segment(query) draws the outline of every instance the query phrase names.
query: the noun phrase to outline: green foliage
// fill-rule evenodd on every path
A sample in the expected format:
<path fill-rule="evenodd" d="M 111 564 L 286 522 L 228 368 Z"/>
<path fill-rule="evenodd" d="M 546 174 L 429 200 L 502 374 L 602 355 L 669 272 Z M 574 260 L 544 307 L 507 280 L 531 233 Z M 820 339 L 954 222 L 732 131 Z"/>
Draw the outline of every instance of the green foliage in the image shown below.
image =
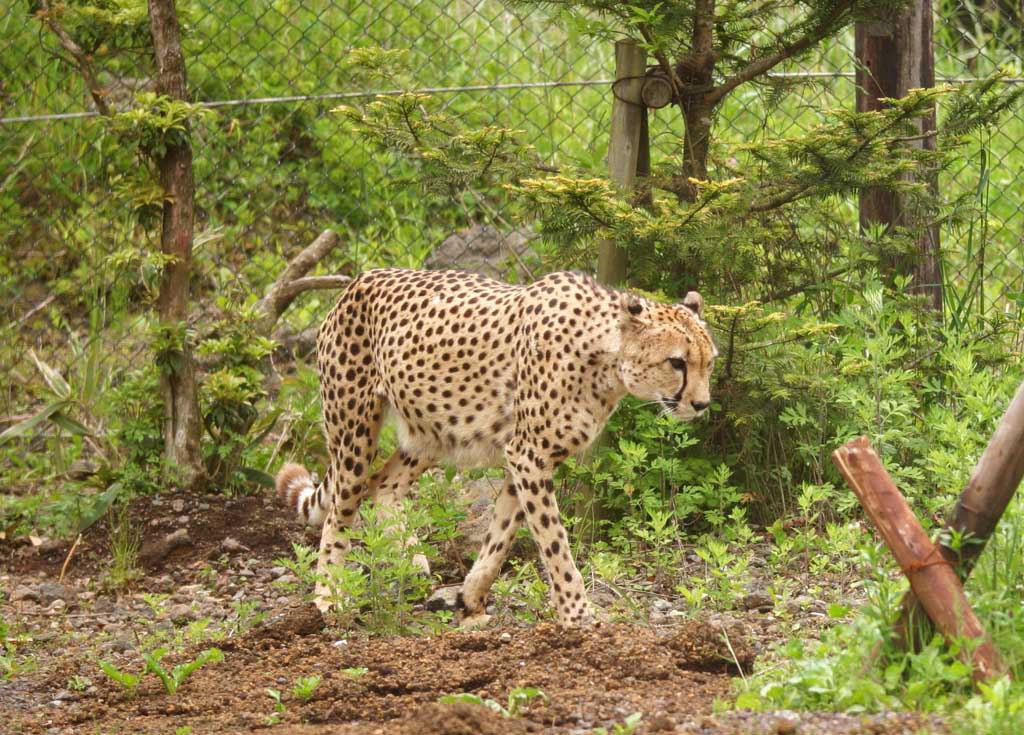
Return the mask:
<path fill-rule="evenodd" d="M 141 544 L 140 532 L 132 525 L 129 502 L 123 501 L 109 515 L 109 541 L 111 560 L 107 576 L 110 585 L 115 588 L 126 586 L 142 577 L 142 570 L 139 564 L 139 552 Z"/>
<path fill-rule="evenodd" d="M 137 675 L 122 671 L 111 663 L 104 661 L 99 661 L 100 668 L 107 676 L 132 694 L 145 674 L 152 673 L 160 680 L 167 694 L 175 694 L 180 687 L 196 670 L 208 664 L 223 661 L 223 654 L 219 649 L 213 648 L 204 650 L 194 659 L 174 666 L 169 672 L 161 661 L 168 653 L 168 649 L 161 647 L 142 654 L 144 665 L 142 673 Z"/>
<path fill-rule="evenodd" d="M 639 712 L 635 712 L 624 719 L 623 723 L 614 723 L 610 731 L 606 728 L 600 727 L 594 729 L 593 735 L 632 735 L 642 722 L 643 714 Z"/>
<path fill-rule="evenodd" d="M 297 678 L 292 689 L 292 694 L 301 702 L 306 703 L 312 698 L 316 690 L 322 681 L 322 677 L 315 675 L 313 676 L 301 677 Z"/>
<path fill-rule="evenodd" d="M 163 158 L 169 148 L 184 144 L 188 141 L 190 124 L 193 120 L 214 115 L 213 111 L 198 105 L 147 92 L 139 94 L 135 101 L 138 106 L 113 115 L 108 119 L 111 131 L 124 138 L 125 142 L 138 148 L 145 156 L 155 159 Z"/>
<path fill-rule="evenodd" d="M 282 700 L 282 691 L 272 688 L 268 688 L 264 690 L 274 703 L 274 711 L 269 715 L 264 720 L 267 725 L 271 726 L 280 723 L 281 715 L 287 710 Z"/>
<path fill-rule="evenodd" d="M 525 706 L 534 700 L 539 698 L 546 702 L 550 700 L 542 690 L 534 687 L 516 687 L 510 691 L 506 708 L 495 700 L 468 693 L 461 693 L 443 696 L 438 701 L 442 704 L 465 703 L 483 706 L 508 718 L 517 717 L 521 715 Z"/>
<path fill-rule="evenodd" d="M 100 660 L 99 665 L 104 674 L 128 691 L 129 694 L 133 693 L 141 679 L 141 675 L 137 675 L 122 671 L 114 665 L 108 662 Z"/>
<path fill-rule="evenodd" d="M 161 648 L 142 654 L 145 662 L 144 672 L 150 672 L 156 675 L 160 680 L 168 694 L 174 695 L 183 682 L 198 669 L 210 663 L 215 663 L 223 661 L 224 657 L 220 649 L 212 648 L 204 650 L 193 660 L 175 666 L 169 671 L 162 665 L 161 661 L 168 652 L 166 648 Z"/>
<path fill-rule="evenodd" d="M 431 581 L 412 560 L 414 554 L 434 555 L 431 547 L 420 542 L 409 544 L 409 536 L 425 530 L 426 518 L 422 511 L 407 501 L 393 511 L 384 511 L 372 503 L 363 503 L 360 508 L 361 524 L 344 532 L 352 544 L 344 565 L 328 567 L 327 587 L 335 614 L 347 626 L 357 621 L 368 631 L 387 634 L 399 634 L 416 629 L 412 613 L 414 604 L 425 598 L 431 587 Z M 401 517 L 404 527 L 394 521 Z"/>
<path fill-rule="evenodd" d="M 255 308 L 235 310 L 209 326 L 209 334 L 198 344 L 197 353 L 206 371 L 201 388 L 201 410 L 206 431 L 211 441 L 204 449 L 208 476 L 215 485 L 229 489 L 253 480 L 272 487 L 272 480 L 261 471 L 244 465 L 247 451 L 254 449 L 273 430 L 280 410 L 265 410 L 259 403 L 265 398 L 264 375 L 267 361 L 274 348 L 274 343 L 259 332 L 259 315 Z"/>

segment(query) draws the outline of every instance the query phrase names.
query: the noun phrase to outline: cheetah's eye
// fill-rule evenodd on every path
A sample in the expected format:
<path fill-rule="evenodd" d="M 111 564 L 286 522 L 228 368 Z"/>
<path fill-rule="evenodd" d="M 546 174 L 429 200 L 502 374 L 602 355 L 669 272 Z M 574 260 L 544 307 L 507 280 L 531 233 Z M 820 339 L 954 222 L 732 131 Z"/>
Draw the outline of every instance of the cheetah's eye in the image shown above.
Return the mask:
<path fill-rule="evenodd" d="M 673 369 L 680 371 L 685 371 L 687 366 L 685 360 L 681 358 L 668 358 L 668 362 Z"/>

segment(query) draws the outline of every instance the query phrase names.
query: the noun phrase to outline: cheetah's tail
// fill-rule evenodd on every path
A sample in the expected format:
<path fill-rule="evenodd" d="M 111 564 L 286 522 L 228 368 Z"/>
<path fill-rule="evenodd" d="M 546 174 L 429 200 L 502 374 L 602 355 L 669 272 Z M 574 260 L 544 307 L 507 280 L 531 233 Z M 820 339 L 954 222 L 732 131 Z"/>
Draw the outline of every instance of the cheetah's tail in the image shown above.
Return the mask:
<path fill-rule="evenodd" d="M 303 522 L 309 525 L 318 526 L 322 525 L 328 510 L 325 502 L 326 492 L 323 482 L 318 486 L 314 485 L 313 478 L 305 468 L 297 464 L 285 463 L 276 476 L 276 487 L 278 496 L 285 505 L 295 511 Z"/>

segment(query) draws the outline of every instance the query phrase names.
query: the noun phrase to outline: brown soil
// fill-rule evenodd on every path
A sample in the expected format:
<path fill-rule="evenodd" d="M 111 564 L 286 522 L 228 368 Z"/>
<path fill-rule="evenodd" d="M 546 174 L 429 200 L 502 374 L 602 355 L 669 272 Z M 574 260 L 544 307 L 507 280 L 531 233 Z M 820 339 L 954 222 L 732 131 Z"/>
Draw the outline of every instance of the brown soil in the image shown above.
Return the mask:
<path fill-rule="evenodd" d="M 633 712 L 644 714 L 638 733 L 677 732 L 710 735 L 733 733 L 827 733 L 847 735 L 916 732 L 923 723 L 913 714 L 878 717 L 735 713 L 714 715 L 715 702 L 729 699 L 738 667 L 750 671 L 755 650 L 740 628 L 680 619 L 662 627 L 616 624 L 571 631 L 549 623 L 523 628 L 510 619 L 491 629 L 399 638 L 374 637 L 325 628 L 316 610 L 294 593 L 285 604 L 267 581 L 276 558 L 290 555 L 290 544 L 304 535 L 265 499 L 202 497 L 137 500 L 132 511 L 136 527 L 145 529 L 146 575 L 139 588 L 172 594 L 185 585 L 209 587 L 216 599 L 202 604 L 230 604 L 261 585 L 267 619 L 246 633 L 172 653 L 165 661 L 173 666 L 212 644 L 224 651 L 225 661 L 198 670 L 172 697 L 149 675 L 131 696 L 97 670 L 97 657 L 111 658 L 101 644 L 133 626 L 172 625 L 155 614 L 148 623 L 122 592 L 115 600 L 120 619 L 97 611 L 105 591 L 96 583 L 109 559 L 108 532 L 101 524 L 87 533 L 68 566 L 66 606 L 25 598 L 4 604 L 3 619 L 33 641 L 19 644 L 18 656 L 32 663 L 0 686 L 0 733 L 272 733 L 407 735 L 586 733 L 623 723 Z M 8 544 L 0 546 L 8 601 L 14 590 L 38 587 L 57 577 L 70 549 L 67 544 Z M 466 692 L 507 707 L 509 693 L 519 687 L 536 687 L 544 692 L 511 718 L 477 703 L 439 704 L 441 696 Z M 310 701 L 302 703 L 291 691 L 297 677 L 322 677 Z M 116 659 L 123 670 L 140 671 L 139 655 L 129 644 Z M 281 691 L 283 711 L 277 711 L 267 689 Z M 82 692 L 69 684 L 78 676 L 91 680 Z M 185 530 L 188 542 L 167 544 L 167 539 Z"/>

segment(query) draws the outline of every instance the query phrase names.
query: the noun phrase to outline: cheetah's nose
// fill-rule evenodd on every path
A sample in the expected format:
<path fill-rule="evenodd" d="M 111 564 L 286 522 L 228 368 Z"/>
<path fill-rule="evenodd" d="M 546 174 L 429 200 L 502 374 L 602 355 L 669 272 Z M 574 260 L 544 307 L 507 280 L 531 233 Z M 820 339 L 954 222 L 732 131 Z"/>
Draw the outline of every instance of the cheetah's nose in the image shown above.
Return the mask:
<path fill-rule="evenodd" d="M 705 410 L 709 406 L 709 402 L 691 401 L 691 406 L 698 412 Z"/>

